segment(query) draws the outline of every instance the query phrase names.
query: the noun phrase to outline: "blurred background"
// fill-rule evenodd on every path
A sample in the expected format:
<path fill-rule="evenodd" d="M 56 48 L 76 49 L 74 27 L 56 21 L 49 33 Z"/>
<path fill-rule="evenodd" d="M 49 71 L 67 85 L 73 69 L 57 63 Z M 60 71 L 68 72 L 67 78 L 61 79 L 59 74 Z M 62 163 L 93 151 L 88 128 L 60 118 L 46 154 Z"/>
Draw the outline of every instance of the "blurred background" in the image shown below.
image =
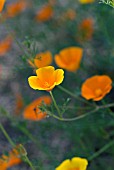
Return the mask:
<path fill-rule="evenodd" d="M 62 122 L 50 117 L 40 121 L 25 120 L 23 116 L 24 109 L 27 105 L 40 96 L 44 95 L 48 95 L 48 92 L 35 90 L 31 89 L 28 84 L 28 77 L 35 74 L 33 68 L 28 61 L 34 59 L 37 53 L 48 51 L 52 52 L 53 60 L 52 65 L 58 68 L 54 60 L 54 56 L 64 48 L 72 46 L 80 47 L 84 50 L 80 68 L 74 73 L 65 71 L 65 78 L 62 86 L 75 94 L 80 95 L 80 89 L 82 84 L 89 76 L 107 74 L 114 80 L 114 47 L 114 9 L 107 5 L 101 4 L 96 0 L 95 2 L 84 4 L 77 0 L 28 0 L 24 1 L 11 0 L 7 0 L 0 20 L 0 101 L 0 120 L 11 138 L 14 142 L 23 144 L 26 149 L 28 156 L 37 170 L 45 170 L 54 169 L 64 160 L 76 156 L 89 158 L 104 146 L 114 140 L 114 117 L 108 114 L 109 109 L 104 109 L 91 115 L 79 120 L 71 122 Z M 56 87 L 53 91 L 55 97 L 58 104 L 62 106 L 69 100 L 68 104 L 73 105 L 76 109 L 68 109 L 65 113 L 67 117 L 74 117 L 86 113 L 87 105 L 73 98 Z M 99 170 L 104 169 L 109 170 L 113 170 L 114 164 L 114 145 L 112 145 L 89 163 L 88 170 Z M 11 150 L 11 147 L 0 130 L 0 155 Z M 30 169 L 30 167 L 24 163 L 11 167 L 11 170 L 23 170 Z M 105 97 L 105 102 L 108 103 L 113 102 L 114 98 L 113 88 L 111 93 Z M 12 7 L 16 2 L 21 4 L 17 7 Z M 1 51 L 1 47 L 6 50 Z M 83 110 L 79 109 L 83 106 Z M 102 104 L 99 101 L 98 104 Z"/>

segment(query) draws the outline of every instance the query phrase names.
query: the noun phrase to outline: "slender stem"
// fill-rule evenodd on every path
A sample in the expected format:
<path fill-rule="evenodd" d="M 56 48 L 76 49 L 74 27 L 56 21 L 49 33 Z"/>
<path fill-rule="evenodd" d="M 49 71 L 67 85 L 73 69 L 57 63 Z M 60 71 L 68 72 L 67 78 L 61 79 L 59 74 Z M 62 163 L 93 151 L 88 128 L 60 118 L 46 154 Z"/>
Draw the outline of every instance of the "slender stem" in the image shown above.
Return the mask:
<path fill-rule="evenodd" d="M 71 96 L 77 99 L 78 100 L 79 100 L 89 105 L 93 105 L 92 106 L 94 105 L 92 104 L 80 97 L 75 95 L 75 94 L 71 92 L 65 88 L 59 85 L 58 88 Z"/>
<path fill-rule="evenodd" d="M 110 108 L 111 107 L 111 104 L 108 104 L 106 105 L 105 101 L 104 100 L 102 100 L 102 103 L 103 105 L 102 105 L 102 109 L 104 105 L 104 108 L 106 108 L 108 112 L 108 110 L 110 115 L 114 117 L 114 113 L 111 110 Z M 108 106 L 108 107 L 105 107 Z M 114 104 L 112 103 L 112 104 Z M 114 105 L 113 105 L 114 106 Z M 110 106 L 110 107 L 109 106 Z"/>
<path fill-rule="evenodd" d="M 93 154 L 93 155 L 88 158 L 89 162 L 90 161 L 94 159 L 104 152 L 105 151 L 110 147 L 114 145 L 114 140 L 110 142 L 104 146 L 99 150 Z"/>
<path fill-rule="evenodd" d="M 55 107 L 57 111 L 59 116 L 61 117 L 61 113 L 59 108 L 54 97 L 52 93 L 52 91 L 50 91 L 50 94 L 53 101 Z"/>
<path fill-rule="evenodd" d="M 0 128 L 6 138 L 13 148 L 14 146 L 15 148 L 15 145 L 11 138 L 10 138 L 8 134 L 1 123 L 0 124 Z"/>
<path fill-rule="evenodd" d="M 16 146 L 6 131 L 1 123 L 0 124 L 0 128 L 6 138 L 13 148 L 17 147 Z M 27 156 L 26 154 L 24 157 L 26 162 L 29 164 L 32 170 L 35 170 L 31 162 Z"/>
<path fill-rule="evenodd" d="M 32 170 L 36 170 L 35 169 L 32 164 L 28 157 L 26 155 L 25 160 L 27 163 L 28 163 Z"/>
<path fill-rule="evenodd" d="M 108 104 L 99 106 L 100 109 L 113 107 L 114 105 L 114 103 L 110 103 Z"/>
<path fill-rule="evenodd" d="M 61 121 L 73 121 L 81 119 L 99 110 L 101 108 L 97 107 L 95 109 L 82 115 L 72 118 L 67 118 L 59 117 L 53 114 L 48 111 L 48 115 L 49 115 Z"/>

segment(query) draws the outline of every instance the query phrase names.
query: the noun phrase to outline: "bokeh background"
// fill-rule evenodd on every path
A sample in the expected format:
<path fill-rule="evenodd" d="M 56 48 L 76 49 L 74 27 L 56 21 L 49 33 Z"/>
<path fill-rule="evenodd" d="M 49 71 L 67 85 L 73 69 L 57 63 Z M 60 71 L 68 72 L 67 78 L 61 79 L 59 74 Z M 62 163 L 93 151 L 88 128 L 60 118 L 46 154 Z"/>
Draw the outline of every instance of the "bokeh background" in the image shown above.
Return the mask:
<path fill-rule="evenodd" d="M 27 0 L 27 6 L 20 12 L 14 16 L 3 19 L 1 19 L 0 26 L 0 39 L 1 41 L 10 34 L 14 34 L 10 50 L 4 55 L 0 56 L 0 120 L 4 126 L 9 135 L 15 143 L 22 143 L 26 149 L 28 156 L 37 170 L 44 170 L 55 169 L 63 160 L 77 156 L 89 158 L 104 146 L 114 140 L 114 117 L 108 114 L 109 110 L 105 109 L 99 111 L 82 119 L 71 122 L 62 122 L 50 117 L 40 121 L 30 121 L 24 119 L 23 115 L 23 111 L 26 106 L 35 99 L 42 95 L 47 95 L 49 92 L 40 91 L 36 91 L 30 88 L 28 84 L 28 77 L 34 74 L 33 68 L 29 65 L 28 60 L 34 58 L 37 53 L 49 50 L 53 56 L 64 48 L 72 46 L 82 47 L 84 51 L 80 67 L 74 74 L 65 70 L 65 79 L 62 86 L 68 89 L 75 94 L 80 95 L 80 88 L 85 79 L 91 76 L 105 74 L 110 76 L 114 80 L 114 17 L 114 9 L 107 5 L 101 4 L 96 0 L 94 3 L 82 4 L 77 0 Z M 53 92 L 58 104 L 62 106 L 69 98 L 71 100 L 67 103 L 76 107 L 78 109 L 68 109 L 65 113 L 67 117 L 72 117 L 80 115 L 86 112 L 87 105 L 73 98 L 56 87 Z M 113 144 L 94 159 L 91 160 L 88 167 L 88 170 L 99 170 L 104 169 L 109 170 L 113 170 L 114 164 L 114 146 Z M 2 133 L 0 131 L 0 155 L 8 151 L 12 148 Z M 46 13 L 46 8 L 44 11 L 44 18 L 38 19 L 37 13 L 45 6 L 51 6 L 50 14 Z M 24 163 L 11 168 L 11 170 L 23 170 L 30 169 L 30 167 Z M 105 103 L 113 102 L 114 99 L 113 88 L 111 92 L 105 99 Z M 17 0 L 7 0 L 3 12 L 4 17 L 8 5 L 15 2 Z M 53 59 L 52 65 L 58 68 Z M 86 25 L 81 24 L 86 20 Z M 83 110 L 79 109 L 83 106 Z M 102 104 L 99 101 L 98 104 Z"/>

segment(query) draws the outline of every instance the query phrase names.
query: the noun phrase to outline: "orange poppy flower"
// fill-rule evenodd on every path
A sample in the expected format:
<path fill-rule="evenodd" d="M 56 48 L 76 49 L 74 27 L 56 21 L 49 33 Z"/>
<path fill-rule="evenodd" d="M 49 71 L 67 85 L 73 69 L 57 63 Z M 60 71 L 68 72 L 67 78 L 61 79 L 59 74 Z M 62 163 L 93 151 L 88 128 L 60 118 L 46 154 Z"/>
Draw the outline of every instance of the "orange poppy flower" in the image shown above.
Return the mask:
<path fill-rule="evenodd" d="M 13 38 L 10 36 L 8 36 L 0 42 L 0 56 L 2 56 L 6 54 L 10 49 L 13 41 Z"/>
<path fill-rule="evenodd" d="M 93 20 L 90 18 L 86 18 L 88 19 L 83 20 L 81 24 L 79 25 L 78 30 L 78 40 L 79 42 L 83 42 L 91 39 L 94 31 L 93 26 Z"/>
<path fill-rule="evenodd" d="M 0 158 L 0 169 L 3 170 L 7 170 L 7 161 L 2 158 Z"/>
<path fill-rule="evenodd" d="M 7 170 L 9 168 L 19 164 L 20 162 L 21 164 L 20 154 L 17 149 L 18 148 L 15 148 L 11 151 L 10 151 L 8 156 L 4 155 L 2 155 L 2 157 L 0 159 L 0 169 L 3 170 Z"/>
<path fill-rule="evenodd" d="M 47 113 L 45 112 L 43 112 L 39 109 L 39 105 L 40 107 L 43 101 L 44 103 L 45 104 L 50 105 L 52 101 L 51 102 L 51 97 L 49 96 L 43 96 L 39 97 L 39 98 L 35 100 L 27 106 L 24 110 L 24 111 L 23 115 L 25 119 L 34 120 L 32 121 L 37 121 L 43 119 L 47 116 Z"/>
<path fill-rule="evenodd" d="M 6 1 L 7 0 L 0 0 L 0 12 L 2 12 L 4 5 Z"/>
<path fill-rule="evenodd" d="M 86 159 L 77 157 L 75 157 L 70 160 L 68 159 L 62 162 L 55 170 L 86 170 L 87 169 L 88 161 Z"/>
<path fill-rule="evenodd" d="M 44 52 L 42 52 L 36 55 L 35 60 L 34 58 L 34 62 L 33 62 L 30 60 L 28 60 L 28 62 L 33 68 L 37 68 L 35 67 L 39 68 L 47 66 L 51 64 L 52 62 L 52 54 L 48 51 Z"/>
<path fill-rule="evenodd" d="M 4 15 L 7 17 L 5 18 L 10 17 L 14 17 L 18 15 L 20 13 L 25 10 L 28 5 L 27 1 L 25 0 L 19 0 L 16 2 L 12 3 L 8 5 L 7 6 L 6 13 Z"/>
<path fill-rule="evenodd" d="M 30 87 L 36 90 L 38 89 L 39 90 L 43 90 L 50 91 L 57 85 L 61 84 L 64 78 L 64 71 L 61 69 L 54 70 L 56 69 L 52 66 L 45 66 L 47 67 L 43 67 L 36 70 L 36 72 L 37 76 L 30 76 L 28 79 L 28 80 Z"/>
<path fill-rule="evenodd" d="M 81 94 L 85 99 L 90 100 L 88 99 L 93 99 L 94 101 L 98 101 L 104 98 L 104 96 L 108 93 L 109 93 L 112 88 L 112 81 L 110 77 L 105 75 L 100 76 L 98 75 L 94 76 L 91 76 L 93 77 L 87 79 L 83 84 L 81 88 Z"/>
<path fill-rule="evenodd" d="M 79 67 L 81 59 L 82 59 L 83 49 L 79 47 L 69 47 L 67 48 L 66 48 L 62 50 L 61 50 L 59 54 L 55 55 L 55 61 L 58 66 L 72 72 L 78 71 L 77 70 Z"/>
<path fill-rule="evenodd" d="M 93 3 L 95 0 L 79 0 L 80 3 L 83 4 Z"/>
<path fill-rule="evenodd" d="M 35 16 L 36 20 L 37 21 L 38 21 L 42 22 L 47 21 L 51 18 L 52 18 L 53 14 L 53 9 L 51 5 L 49 4 L 47 4 L 41 8 L 40 11 L 39 10 L 36 14 L 36 18 Z"/>

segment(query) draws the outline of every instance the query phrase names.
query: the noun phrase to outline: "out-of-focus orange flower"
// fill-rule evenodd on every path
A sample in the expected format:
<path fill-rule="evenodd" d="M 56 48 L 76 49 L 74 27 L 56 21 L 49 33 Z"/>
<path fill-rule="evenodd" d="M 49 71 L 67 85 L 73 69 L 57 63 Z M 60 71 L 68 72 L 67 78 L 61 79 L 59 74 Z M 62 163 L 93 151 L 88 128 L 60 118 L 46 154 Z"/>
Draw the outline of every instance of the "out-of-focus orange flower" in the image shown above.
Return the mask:
<path fill-rule="evenodd" d="M 37 21 L 38 21 L 42 22 L 47 21 L 51 18 L 52 18 L 53 14 L 53 9 L 51 5 L 49 4 L 47 4 L 41 8 L 40 11 L 39 10 L 36 14 L 36 18 L 35 16 L 36 20 Z"/>
<path fill-rule="evenodd" d="M 54 70 L 56 69 L 52 66 L 46 66 L 48 67 L 43 67 L 36 70 L 36 72 L 37 76 L 30 76 L 28 79 L 28 80 L 30 87 L 34 89 L 35 90 L 43 90 L 50 91 L 57 85 L 61 84 L 64 78 L 64 71 L 62 69 L 58 69 Z"/>
<path fill-rule="evenodd" d="M 58 66 L 69 71 L 73 72 L 77 71 L 78 67 L 79 69 L 80 62 L 82 58 L 83 53 L 83 49 L 79 47 L 70 47 L 66 48 L 62 50 L 61 50 L 59 54 L 55 55 L 55 61 Z"/>
<path fill-rule="evenodd" d="M 93 20 L 90 18 L 86 18 L 88 19 L 83 20 L 79 26 L 78 29 L 78 34 L 77 38 L 78 36 L 78 41 L 80 42 L 84 42 L 91 39 L 94 31 L 93 24 Z"/>
<path fill-rule="evenodd" d="M 93 99 L 94 101 L 98 101 L 104 98 L 104 96 L 108 93 L 109 93 L 112 88 L 112 81 L 110 77 L 106 75 L 95 75 L 97 76 L 92 76 L 92 77 L 87 79 L 83 84 L 81 88 L 81 94 L 85 99 L 90 100 L 88 99 Z"/>
<path fill-rule="evenodd" d="M 13 38 L 11 36 L 7 36 L 6 38 L 1 41 L 0 42 L 0 56 L 2 56 L 6 54 L 10 49 L 13 41 Z"/>
<path fill-rule="evenodd" d="M 19 164 L 20 162 L 21 164 L 20 154 L 17 149 L 18 148 L 15 148 L 11 151 L 10 151 L 8 156 L 4 155 L 2 155 L 2 157 L 0 159 L 0 169 L 3 170 L 7 170 L 9 168 Z"/>
<path fill-rule="evenodd" d="M 27 106 L 24 110 L 24 111 L 23 115 L 25 119 L 34 120 L 32 121 L 37 121 L 43 119 L 47 116 L 47 113 L 46 112 L 42 112 L 39 107 L 40 106 L 42 105 L 42 101 L 43 102 L 45 103 L 43 104 L 50 105 L 52 101 L 51 102 L 51 97 L 49 96 L 43 96 L 39 97 L 39 98 L 35 100 Z"/>
<path fill-rule="evenodd" d="M 75 157 L 70 160 L 68 159 L 62 162 L 55 170 L 86 170 L 87 169 L 88 161 L 86 159 L 78 157 Z"/>
<path fill-rule="evenodd" d="M 52 62 L 52 56 L 51 52 L 47 51 L 46 52 L 42 52 L 36 55 L 36 56 L 33 62 L 30 60 L 28 60 L 28 62 L 33 68 L 37 68 L 35 67 L 39 68 L 47 66 L 51 64 Z"/>
<path fill-rule="evenodd" d="M 16 104 L 14 105 L 16 105 L 15 109 L 15 113 L 16 115 L 20 114 L 20 112 L 22 109 L 24 105 L 23 99 L 21 94 L 17 93 L 16 96 Z"/>
<path fill-rule="evenodd" d="M 25 0 L 19 0 L 16 2 L 12 3 L 8 5 L 7 4 L 6 14 L 5 12 L 4 17 L 8 18 L 9 17 L 15 17 L 16 16 L 23 11 L 28 7 L 28 2 Z"/>
<path fill-rule="evenodd" d="M 5 159 L 1 158 L 0 159 L 0 169 L 3 170 L 7 170 L 7 161 Z"/>
<path fill-rule="evenodd" d="M 74 20 L 76 18 L 76 14 L 75 10 L 71 9 L 68 9 L 66 13 L 66 18 L 71 19 L 69 20 Z"/>
<path fill-rule="evenodd" d="M 95 0 L 79 0 L 80 3 L 83 4 L 93 3 Z"/>
<path fill-rule="evenodd" d="M 4 5 L 6 1 L 7 0 L 0 0 L 0 12 L 2 12 Z"/>

